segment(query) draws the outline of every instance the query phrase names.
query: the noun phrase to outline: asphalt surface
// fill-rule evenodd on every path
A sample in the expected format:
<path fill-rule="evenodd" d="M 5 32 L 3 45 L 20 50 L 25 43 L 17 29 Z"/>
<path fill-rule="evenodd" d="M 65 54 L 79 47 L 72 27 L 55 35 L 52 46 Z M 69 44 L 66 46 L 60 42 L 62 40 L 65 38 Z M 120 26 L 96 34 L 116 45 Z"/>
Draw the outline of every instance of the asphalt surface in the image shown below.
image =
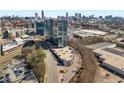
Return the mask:
<path fill-rule="evenodd" d="M 46 55 L 45 61 L 46 65 L 46 69 L 45 82 L 48 83 L 59 83 L 59 74 L 57 66 L 57 61 L 54 57 L 50 50 L 48 48 L 46 44 L 44 43 L 46 42 L 41 42 L 40 45 L 44 50 Z"/>
<path fill-rule="evenodd" d="M 57 63 L 55 59 L 49 50 L 44 50 L 46 54 L 45 62 L 46 64 L 46 82 L 49 83 L 59 83 L 59 79 L 58 76 L 59 78 L 58 74 L 59 74 L 57 67 Z"/>

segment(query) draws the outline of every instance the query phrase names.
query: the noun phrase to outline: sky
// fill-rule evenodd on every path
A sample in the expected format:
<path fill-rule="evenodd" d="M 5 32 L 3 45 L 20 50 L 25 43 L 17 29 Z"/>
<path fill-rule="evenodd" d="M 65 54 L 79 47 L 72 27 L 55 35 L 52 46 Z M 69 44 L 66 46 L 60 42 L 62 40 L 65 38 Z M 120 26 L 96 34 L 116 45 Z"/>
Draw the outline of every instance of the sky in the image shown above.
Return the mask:
<path fill-rule="evenodd" d="M 10 16 L 14 15 L 23 16 L 34 16 L 35 12 L 38 12 L 40 17 L 41 13 L 41 10 L 45 10 L 44 11 L 45 16 L 50 17 L 57 17 L 58 15 L 61 16 L 65 15 L 66 12 L 68 12 L 70 17 L 76 13 L 82 13 L 80 14 L 88 16 L 93 14 L 97 17 L 101 15 L 102 16 L 110 15 L 124 17 L 124 0 L 0 0 L 0 16 Z"/>
<path fill-rule="evenodd" d="M 65 16 L 66 12 L 68 12 L 69 16 L 74 16 L 75 13 L 81 13 L 83 15 L 88 16 L 94 14 L 94 16 L 98 17 L 99 16 L 104 16 L 108 15 L 117 16 L 124 17 L 124 10 L 44 10 L 44 15 L 48 17 L 57 17 L 58 15 L 61 16 Z M 0 16 L 10 16 L 14 15 L 21 16 L 34 16 L 36 11 L 40 17 L 41 15 L 41 11 L 43 10 L 0 10 Z"/>

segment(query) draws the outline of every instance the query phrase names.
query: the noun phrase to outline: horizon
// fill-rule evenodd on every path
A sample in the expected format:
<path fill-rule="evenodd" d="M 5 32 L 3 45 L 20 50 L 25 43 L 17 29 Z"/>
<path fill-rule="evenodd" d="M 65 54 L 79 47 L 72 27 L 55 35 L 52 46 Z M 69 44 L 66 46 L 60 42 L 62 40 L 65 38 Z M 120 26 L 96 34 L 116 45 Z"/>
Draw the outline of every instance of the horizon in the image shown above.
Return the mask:
<path fill-rule="evenodd" d="M 90 16 L 90 15 L 94 15 L 96 17 L 103 16 L 104 17 L 108 15 L 112 15 L 114 17 L 124 17 L 124 10 L 43 10 L 44 11 L 44 15 L 47 17 L 54 17 L 54 18 L 58 16 L 65 16 L 67 11 L 69 16 L 74 16 L 76 12 L 77 13 L 81 13 L 81 15 Z M 40 15 L 41 17 L 41 12 L 42 10 L 0 10 L 0 17 L 5 16 L 11 16 L 15 15 L 13 16 L 28 17 L 34 17 L 34 16 L 37 11 L 39 17 Z"/>

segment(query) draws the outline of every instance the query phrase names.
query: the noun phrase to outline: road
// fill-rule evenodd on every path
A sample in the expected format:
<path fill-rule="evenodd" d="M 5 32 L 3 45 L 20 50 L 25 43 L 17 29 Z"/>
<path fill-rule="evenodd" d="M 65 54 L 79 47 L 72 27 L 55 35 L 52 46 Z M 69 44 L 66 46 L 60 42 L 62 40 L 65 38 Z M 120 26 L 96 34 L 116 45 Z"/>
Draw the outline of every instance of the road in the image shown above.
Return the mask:
<path fill-rule="evenodd" d="M 46 80 L 44 80 L 48 83 L 59 83 L 59 78 L 58 74 L 59 74 L 57 67 L 57 63 L 55 59 L 49 50 L 44 50 L 46 54 L 45 62 L 46 64 Z"/>
<path fill-rule="evenodd" d="M 51 52 L 45 42 L 40 42 L 42 43 L 39 43 L 41 48 L 43 48 L 45 52 L 46 56 L 45 60 L 44 60 L 46 65 L 46 69 L 45 82 L 48 83 L 59 83 L 59 71 L 57 65 L 57 60 L 56 60 Z"/>

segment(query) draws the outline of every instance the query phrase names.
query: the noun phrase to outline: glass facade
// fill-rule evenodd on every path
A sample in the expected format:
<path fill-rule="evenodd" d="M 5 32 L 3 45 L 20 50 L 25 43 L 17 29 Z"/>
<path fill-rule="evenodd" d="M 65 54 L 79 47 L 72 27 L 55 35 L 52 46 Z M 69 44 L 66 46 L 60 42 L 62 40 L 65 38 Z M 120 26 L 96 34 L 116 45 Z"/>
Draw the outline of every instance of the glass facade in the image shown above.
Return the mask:
<path fill-rule="evenodd" d="M 68 25 L 67 20 L 52 20 L 50 21 L 51 20 L 47 21 L 46 26 L 46 31 L 48 38 L 49 36 L 50 41 L 51 41 L 59 47 L 63 47 L 67 45 L 68 39 L 67 41 L 68 37 L 67 39 L 68 35 L 67 37 L 67 31 Z"/>
<path fill-rule="evenodd" d="M 45 29 L 45 23 L 43 22 L 38 22 L 34 23 L 36 24 L 36 34 L 40 35 L 44 35 Z"/>

